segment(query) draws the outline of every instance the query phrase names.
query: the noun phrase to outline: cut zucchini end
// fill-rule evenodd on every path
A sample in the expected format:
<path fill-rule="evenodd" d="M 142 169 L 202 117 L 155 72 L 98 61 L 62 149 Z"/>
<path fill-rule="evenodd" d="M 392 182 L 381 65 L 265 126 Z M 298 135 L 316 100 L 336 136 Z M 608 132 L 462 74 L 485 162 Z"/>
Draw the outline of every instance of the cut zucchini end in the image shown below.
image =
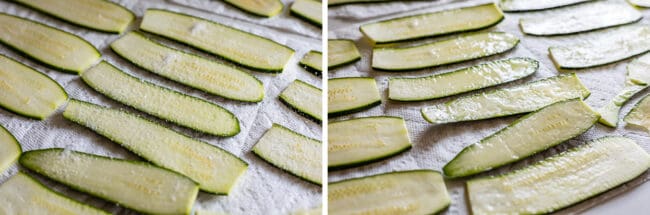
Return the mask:
<path fill-rule="evenodd" d="M 392 153 L 387 154 L 377 157 L 371 158 L 364 160 L 356 161 L 344 164 L 336 165 L 328 165 L 328 171 L 334 171 L 346 169 L 356 167 L 367 165 L 373 163 L 390 159 L 395 156 L 403 153 L 411 149 L 412 148 L 412 144 L 411 144 Z"/>
<path fill-rule="evenodd" d="M 375 107 L 380 105 L 383 102 L 380 100 L 378 100 L 363 106 L 350 109 L 333 112 L 329 112 L 328 115 L 330 117 L 336 117 L 350 114 L 358 112 Z"/>
<path fill-rule="evenodd" d="M 605 106 L 599 109 L 598 112 L 601 116 L 598 122 L 606 126 L 614 128 L 617 127 L 618 121 L 618 115 L 621 107 L 616 105 L 616 104 L 610 102 Z"/>
<path fill-rule="evenodd" d="M 0 124 L 0 146 L 3 150 L 0 153 L 0 174 L 4 172 L 7 169 L 20 158 L 22 152 L 22 148 L 20 144 L 16 138 L 5 128 Z"/>

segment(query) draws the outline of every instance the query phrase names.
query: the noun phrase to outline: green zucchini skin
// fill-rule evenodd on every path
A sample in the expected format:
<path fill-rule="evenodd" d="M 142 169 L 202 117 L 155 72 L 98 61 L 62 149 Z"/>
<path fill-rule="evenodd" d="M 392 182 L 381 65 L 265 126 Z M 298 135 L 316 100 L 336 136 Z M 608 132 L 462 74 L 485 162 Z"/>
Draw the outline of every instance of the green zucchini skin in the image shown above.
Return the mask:
<path fill-rule="evenodd" d="M 339 68 L 355 62 L 360 60 L 361 58 L 361 56 L 356 45 L 354 41 L 349 39 L 330 39 L 327 41 L 346 41 L 352 43 L 354 46 L 356 53 L 357 56 L 347 59 L 346 60 L 339 63 L 334 64 L 330 64 L 328 61 L 328 69 L 331 70 Z"/>
<path fill-rule="evenodd" d="M 269 13 L 262 13 L 251 10 L 248 9 L 234 3 L 232 2 L 235 1 L 240 1 L 238 0 L 225 0 L 223 1 L 234 7 L 248 14 L 260 17 L 270 18 L 280 13 L 281 13 L 284 8 L 284 4 L 279 0 L 270 0 L 268 1 L 273 1 L 277 3 L 282 6 L 278 9 L 279 10 Z"/>
<path fill-rule="evenodd" d="M 313 65 L 306 61 L 304 60 L 310 55 L 320 55 L 322 61 L 322 52 L 321 52 L 313 50 L 303 56 L 303 58 L 299 63 L 299 65 L 303 66 L 306 70 L 317 76 L 321 76 L 322 74 L 322 65 L 318 66 L 319 65 Z"/>
<path fill-rule="evenodd" d="M 307 14 L 304 14 L 299 11 L 295 9 L 294 9 L 293 5 L 291 6 L 290 12 L 291 14 L 296 16 L 305 21 L 317 27 L 322 28 L 322 22 L 320 21 L 311 19 Z M 320 3 L 319 1 L 311 0 L 297 0 L 292 3 L 293 4 L 296 4 L 299 1 L 312 1 Z M 321 12 L 322 14 L 322 11 Z"/>
<path fill-rule="evenodd" d="M 650 8 L 650 2 L 646 0 L 627 0 L 627 2 L 635 6 L 640 7 L 646 8 Z"/>
<path fill-rule="evenodd" d="M 555 9 L 569 6 L 581 4 L 592 1 L 595 1 L 593 0 L 579 0 L 572 3 L 561 5 L 549 7 L 540 8 L 530 9 L 509 9 L 505 7 L 502 6 L 503 2 L 507 1 L 509 0 L 499 0 L 500 4 L 500 8 L 505 12 L 511 13 L 515 13 L 532 12 L 546 10 L 551 9 Z"/>
<path fill-rule="evenodd" d="M 2 145 L 2 151 L 0 151 L 0 174 L 6 171 L 12 164 L 18 160 L 22 153 L 22 148 L 19 142 L 11 132 L 10 132 L 4 127 L 0 124 L 0 145 Z M 9 144 L 14 147 L 15 152 L 9 152 L 10 148 L 4 144 Z M 3 137 L 6 138 L 7 139 L 3 139 Z"/>
<path fill-rule="evenodd" d="M 322 123 L 322 116 L 320 116 L 308 113 L 300 109 L 297 105 L 291 104 L 290 99 L 285 97 L 283 93 L 282 92 L 279 96 L 279 100 L 288 107 L 297 112 L 301 115 L 305 116 L 309 119 L 317 123 Z M 316 90 L 321 91 L 321 97 L 322 95 L 322 90 L 312 85 L 298 79 L 294 81 L 298 83 L 297 84 L 303 85 Z M 283 92 L 288 88 L 287 86 Z"/>
<path fill-rule="evenodd" d="M 648 107 L 650 103 L 650 94 L 646 94 L 640 101 L 636 103 L 633 107 L 626 115 L 623 120 L 629 125 L 631 125 L 636 126 L 641 128 L 647 132 L 650 133 L 650 120 L 646 121 L 641 120 L 638 118 L 647 118 L 650 114 L 648 111 Z"/>

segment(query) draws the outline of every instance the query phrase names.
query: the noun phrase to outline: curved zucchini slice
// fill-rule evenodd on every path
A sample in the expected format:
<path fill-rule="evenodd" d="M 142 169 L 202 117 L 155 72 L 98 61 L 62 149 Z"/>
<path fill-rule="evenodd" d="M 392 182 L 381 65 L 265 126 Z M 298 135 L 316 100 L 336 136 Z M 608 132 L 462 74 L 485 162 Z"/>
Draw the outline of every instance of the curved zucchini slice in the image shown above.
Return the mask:
<path fill-rule="evenodd" d="M 622 137 L 604 137 L 587 143 L 519 170 L 499 176 L 474 179 L 467 181 L 467 190 L 473 214 L 546 214 L 572 205 L 598 195 L 627 182 L 646 172 L 650 166 L 650 156 L 633 140 Z"/>
<path fill-rule="evenodd" d="M 345 65 L 360 60 L 361 56 L 353 40 L 338 39 L 334 40 L 329 39 L 328 42 L 328 68 L 332 69 L 333 68 Z"/>
<path fill-rule="evenodd" d="M 22 152 L 22 149 L 19 142 L 16 139 L 7 129 L 0 125 L 0 148 L 3 150 L 0 150 L 0 175 L 11 166 L 20 156 Z"/>
<path fill-rule="evenodd" d="M 318 122 L 322 122 L 322 90 L 302 81 L 296 79 L 295 81 L 291 83 L 288 87 L 283 90 L 279 97 L 281 101 L 300 113 L 302 113 L 314 119 Z"/>
<path fill-rule="evenodd" d="M 452 177 L 462 177 L 472 175 L 486 171 L 520 160 L 570 139 L 583 133 L 593 126 L 600 116 L 579 98 L 556 103 L 529 114 L 517 120 L 505 128 L 464 149 L 452 160 L 443 167 L 445 175 Z"/>
<path fill-rule="evenodd" d="M 322 53 L 317 51 L 312 50 L 303 56 L 303 57 L 299 63 L 304 66 L 306 67 L 306 69 L 312 72 L 317 75 L 320 75 L 322 72 Z"/>
<path fill-rule="evenodd" d="M 650 83 L 650 73 L 647 72 L 650 68 L 650 55 L 647 54 L 637 59 L 636 59 L 627 65 L 627 74 L 624 88 L 611 100 L 599 110 L 601 117 L 599 122 L 607 126 L 616 127 L 618 123 L 618 116 L 621 108 L 630 98 L 648 87 Z"/>
<path fill-rule="evenodd" d="M 292 5 L 290 9 L 291 13 L 309 22 L 318 26 L 322 26 L 322 4 L 320 1 L 312 0 L 295 0 Z"/>
<path fill-rule="evenodd" d="M 211 94 L 234 100 L 252 102 L 260 102 L 264 97 L 264 87 L 261 81 L 248 73 L 230 66 L 215 62 L 199 56 L 190 54 L 164 46 L 148 39 L 141 34 L 135 32 L 131 32 L 111 44 L 111 49 L 124 58 L 133 63 L 147 70 L 180 83 L 199 89 Z"/>
<path fill-rule="evenodd" d="M 148 9 L 145 14 L 142 22 L 140 28 L 144 31 L 162 36 L 188 45 L 219 56 L 243 66 L 253 69 L 270 72 L 281 72 L 293 55 L 295 50 L 266 38 L 262 37 L 240 30 L 208 20 L 184 14 L 169 11 L 154 9 Z"/>
<path fill-rule="evenodd" d="M 119 204 L 125 207 L 141 212 L 151 214 L 189 214 L 198 193 L 198 187 L 196 183 L 188 178 L 179 174 L 144 162 L 124 160 L 100 156 L 58 148 L 60 149 L 48 149 L 29 151 L 24 153 L 20 160 L 21 165 L 53 180 L 69 186 L 75 189 Z"/>
<path fill-rule="evenodd" d="M 124 32 L 131 22 L 135 19 L 135 15 L 127 9 L 117 4 L 110 1 L 102 0 L 69 0 L 65 1 L 55 0 L 14 0 L 14 1 L 35 9 L 73 24 L 92 29 L 112 33 L 120 33 Z"/>
<path fill-rule="evenodd" d="M 493 3 L 490 3 L 476 6 L 454 9 L 397 18 L 373 23 L 365 24 L 360 27 L 361 32 L 370 39 L 373 43 L 389 43 L 450 34 L 469 31 L 484 29 L 495 25 L 502 21 L 504 17 L 500 9 Z"/>
<path fill-rule="evenodd" d="M 443 178 L 439 172 L 428 170 L 414 170 L 408 171 L 393 172 L 345 180 L 329 184 L 328 197 L 328 214 L 334 215 L 345 214 L 436 214 L 447 208 L 451 204 L 451 200 L 446 188 Z"/>
<path fill-rule="evenodd" d="M 636 6 L 641 7 L 650 7 L 650 1 L 648 0 L 626 0 L 630 3 Z"/>
<path fill-rule="evenodd" d="M 366 117 L 334 122 L 328 124 L 328 169 L 337 169 L 361 165 L 393 156 L 411 148 L 411 143 L 405 122 L 401 117 L 380 116 L 376 117 Z"/>
<path fill-rule="evenodd" d="M 620 61 L 650 51 L 650 27 L 646 26 L 626 26 L 604 33 L 598 37 L 585 42 L 569 46 L 560 46 L 550 47 L 549 51 L 551 58 L 559 69 L 579 69 L 599 66 Z"/>
<path fill-rule="evenodd" d="M 68 96 L 64 89 L 55 81 L 46 75 L 39 72 L 21 63 L 0 54 L 0 93 L 0 106 L 14 113 L 27 117 L 42 120 L 53 114 L 55 111 L 67 101 Z"/>
<path fill-rule="evenodd" d="M 0 13 L 0 43 L 4 44 L 48 66 L 68 72 L 78 74 L 89 68 L 102 58 L 100 52 L 87 41 L 75 35 L 34 21 L 2 13 Z"/>
<path fill-rule="evenodd" d="M 280 0 L 223 0 L 226 2 L 244 11 L 255 15 L 267 17 L 272 17 L 280 13 L 284 6 Z"/>
<path fill-rule="evenodd" d="M 519 39 L 512 34 L 500 32 L 490 32 L 486 33 L 474 33 L 447 40 L 439 41 L 419 46 L 403 48 L 373 48 L 372 65 L 373 69 L 398 71 L 399 70 L 412 70 L 450 64 L 489 56 L 505 52 L 513 48 L 519 43 Z"/>
<path fill-rule="evenodd" d="M 639 127 L 650 133 L 650 95 L 647 95 L 637 103 L 634 107 L 624 118 L 624 120 L 627 124 Z"/>
<path fill-rule="evenodd" d="M 462 69 L 446 73 L 431 76 L 415 78 L 389 78 L 389 98 L 393 100 L 402 101 L 420 101 L 427 100 L 449 96 L 497 85 L 505 83 L 526 77 L 536 72 L 539 66 L 538 61 L 530 58 L 512 58 L 508 59 L 493 61 Z"/>
<path fill-rule="evenodd" d="M 133 114 L 76 100 L 71 100 L 62 115 L 67 119 L 82 125 L 115 142 L 152 163 L 185 175 L 199 183 L 201 190 L 218 194 L 227 194 L 236 181 L 247 169 L 247 164 L 227 151 L 198 140 L 196 140 Z"/>
<path fill-rule="evenodd" d="M 450 101 L 432 106 L 426 107 L 421 110 L 423 116 L 429 123 L 439 124 L 486 119 L 525 113 L 534 111 L 551 104 L 568 99 L 579 98 L 586 98 L 590 93 L 588 89 L 583 85 L 575 74 L 569 74 L 549 78 L 508 88 L 499 89 L 457 98 Z"/>
<path fill-rule="evenodd" d="M 310 138 L 277 124 L 273 124 L 273 126 L 261 137 L 253 148 L 253 152 L 260 157 L 271 164 L 290 173 L 307 181 L 320 185 L 322 184 L 322 143 L 315 139 Z"/>
<path fill-rule="evenodd" d="M 500 7 L 503 11 L 508 12 L 517 12 L 536 11 L 549 9 L 561 7 L 578 4 L 586 2 L 593 1 L 594 0 L 540 0 L 536 1 L 522 0 L 500 0 Z"/>
<path fill-rule="evenodd" d="M 345 78 L 334 78 L 328 80 L 328 116 L 338 116 L 356 112 L 371 108 L 380 104 L 381 104 L 381 97 L 374 78 L 364 77 L 349 77 Z"/>

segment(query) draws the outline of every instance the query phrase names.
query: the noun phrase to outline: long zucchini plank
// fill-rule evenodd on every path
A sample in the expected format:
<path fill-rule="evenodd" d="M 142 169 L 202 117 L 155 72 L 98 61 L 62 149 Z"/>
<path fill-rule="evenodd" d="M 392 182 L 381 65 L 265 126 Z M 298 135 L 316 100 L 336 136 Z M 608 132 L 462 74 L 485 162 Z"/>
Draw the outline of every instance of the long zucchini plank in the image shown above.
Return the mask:
<path fill-rule="evenodd" d="M 424 118 L 430 123 L 439 124 L 486 119 L 531 112 L 556 102 L 576 98 L 586 98 L 590 93 L 588 89 L 583 85 L 575 74 L 568 74 L 549 78 L 512 87 L 494 90 L 461 97 L 446 102 L 423 108 L 421 111 Z"/>
<path fill-rule="evenodd" d="M 460 8 L 396 18 L 373 23 L 365 24 L 360 27 L 361 32 L 374 43 L 389 43 L 450 34 L 462 32 L 478 30 L 490 27 L 495 25 L 502 21 L 504 17 L 500 9 L 493 3 L 490 3 L 476 6 Z"/>
<path fill-rule="evenodd" d="M 264 88 L 262 82 L 248 73 L 233 67 L 218 63 L 199 56 L 190 54 L 164 46 L 148 39 L 141 34 L 134 32 L 130 32 L 110 45 L 111 49 L 124 58 L 136 65 L 154 73 L 178 82 L 204 91 L 215 95 L 234 100 L 252 102 L 260 102 L 264 97 Z"/>
<path fill-rule="evenodd" d="M 534 1 L 526 0 L 500 0 L 500 7 L 503 11 L 508 12 L 519 12 L 534 11 L 543 10 L 561 7 L 578 4 L 586 2 L 593 1 L 594 0 L 538 0 Z"/>
<path fill-rule="evenodd" d="M 473 214 L 546 214 L 572 205 L 600 194 L 633 179 L 647 171 L 650 166 L 650 156 L 633 140 L 622 137 L 604 137 L 590 142 L 522 169 L 501 176 L 473 179 L 467 182 L 467 190 Z"/>
<path fill-rule="evenodd" d="M 64 118 L 82 125 L 115 142 L 152 163 L 175 171 L 185 175 L 199 183 L 201 190 L 218 194 L 227 194 L 236 181 L 247 170 L 247 164 L 243 161 L 226 151 L 202 141 L 196 140 L 133 114 L 71 99 L 63 114 Z"/>
<path fill-rule="evenodd" d="M 55 111 L 67 101 L 68 96 L 64 89 L 55 81 L 46 75 L 39 72 L 25 65 L 5 56 L 0 55 L 0 93 L 0 106 L 14 113 L 27 117 L 42 120 L 53 114 Z"/>
<path fill-rule="evenodd" d="M 328 68 L 330 69 L 348 64 L 360 60 L 361 56 L 353 40 L 339 39 L 329 39 L 328 42 Z"/>
<path fill-rule="evenodd" d="M 650 83 L 650 73 L 648 72 L 650 68 L 650 54 L 647 54 L 631 62 L 627 66 L 627 71 L 625 85 L 623 89 L 603 107 L 598 110 L 601 115 L 599 122 L 607 126 L 616 127 L 618 123 L 618 116 L 621 108 L 630 98 L 648 87 Z"/>
<path fill-rule="evenodd" d="M 185 14 L 162 10 L 154 9 L 148 9 L 145 13 L 143 20 L 140 26 L 142 30 L 165 37 L 169 38 L 219 56 L 236 63 L 249 68 L 263 71 L 274 72 L 281 72 L 293 55 L 295 50 L 266 38 L 262 37 L 221 24 L 208 20 Z"/>
<path fill-rule="evenodd" d="M 323 95 L 322 90 L 297 79 L 288 86 L 288 87 L 283 90 L 279 96 L 279 98 L 281 101 L 300 113 L 304 114 L 320 123 L 322 120 L 322 99 L 321 99 Z"/>
<path fill-rule="evenodd" d="M 120 33 L 124 32 L 131 22 L 136 18 L 132 12 L 118 4 L 105 0 L 68 0 L 64 1 L 58 0 L 12 0 L 35 9 L 73 24 L 92 29 L 112 33 Z"/>
<path fill-rule="evenodd" d="M 25 167 L 49 178 L 81 191 L 119 204 L 123 206 L 143 213 L 154 214 L 189 214 L 198 193 L 198 185 L 190 179 L 175 172 L 160 168 L 144 162 L 123 160 L 100 156 L 64 149 L 44 149 L 25 152 L 20 159 L 20 164 Z"/>
<path fill-rule="evenodd" d="M 389 81 L 388 97 L 393 100 L 402 101 L 422 101 L 454 95 L 505 83 L 526 77 L 536 72 L 539 66 L 539 62 L 533 59 L 519 57 L 502 60 L 493 61 L 465 68 L 450 72 L 425 77 L 413 78 L 390 78 Z"/>
<path fill-rule="evenodd" d="M 347 77 L 345 78 L 335 78 L 327 80 L 328 86 L 328 115 L 333 117 L 356 112 L 371 108 L 380 104 L 381 104 L 381 98 L 375 79 L 370 77 Z"/>
<path fill-rule="evenodd" d="M 650 51 L 650 27 L 646 26 L 627 26 L 606 32 L 595 38 L 585 42 L 568 46 L 553 46 L 549 48 L 551 58 L 559 69 L 579 69 L 599 66 L 623 60 Z"/>
<path fill-rule="evenodd" d="M 322 184 L 322 143 L 315 139 L 310 138 L 277 124 L 273 124 L 271 128 L 264 133 L 253 148 L 253 152 L 260 157 L 271 164 L 292 174 L 307 181 L 320 185 Z"/>
<path fill-rule="evenodd" d="M 637 126 L 644 129 L 645 131 L 650 133 L 650 93 L 640 100 L 634 107 L 624 118 L 625 122 L 630 125 Z"/>
<path fill-rule="evenodd" d="M 650 1 L 648 0 L 626 0 L 633 5 L 640 7 L 650 7 Z"/>
<path fill-rule="evenodd" d="M 405 151 L 411 148 L 411 144 L 405 122 L 401 117 L 380 116 L 375 117 L 366 117 L 328 123 L 328 169 L 337 169 L 361 165 L 390 157 Z"/>
<path fill-rule="evenodd" d="M 329 204 L 328 209 L 329 214 L 333 215 L 354 214 L 436 214 L 447 208 L 451 204 L 451 200 L 447 191 L 443 178 L 439 172 L 428 170 L 414 170 L 410 171 L 393 172 L 345 180 L 329 184 L 328 197 Z"/>
<path fill-rule="evenodd" d="M 97 62 L 101 56 L 98 50 L 85 40 L 75 35 L 37 22 L 7 14 L 0 13 L 0 43 L 4 44 L 46 65 L 63 71 L 77 74 L 87 69 Z"/>
<path fill-rule="evenodd" d="M 306 69 L 312 72 L 317 75 L 320 75 L 322 72 L 322 61 L 323 57 L 321 52 L 316 51 L 312 50 L 303 56 L 303 57 L 299 63 L 304 66 L 306 67 Z"/>
<path fill-rule="evenodd" d="M 373 48 L 372 68 L 382 70 L 390 70 L 394 71 L 403 70 L 412 70 L 450 64 L 489 56 L 505 52 L 513 48 L 519 43 L 519 39 L 512 34 L 500 32 L 490 32 L 486 33 L 474 33 L 447 40 L 439 41 L 419 46 L 403 48 Z"/>
<path fill-rule="evenodd" d="M 20 143 L 16 139 L 7 129 L 0 125 L 0 150 L 0 166 L 0 175 L 6 170 L 21 156 L 22 150 Z"/>
<path fill-rule="evenodd" d="M 524 116 L 503 129 L 465 148 L 443 167 L 445 175 L 452 177 L 462 177 L 472 175 L 486 171 L 520 160 L 570 139 L 583 133 L 593 126 L 600 116 L 579 98 L 556 103 Z"/>
<path fill-rule="evenodd" d="M 280 0 L 223 0 L 226 2 L 244 11 L 255 15 L 267 17 L 272 17 L 280 13 L 284 6 Z"/>
<path fill-rule="evenodd" d="M 320 1 L 312 0 L 295 0 L 292 4 L 290 9 L 291 13 L 307 21 L 320 27 L 322 26 L 322 4 Z"/>
<path fill-rule="evenodd" d="M 88 70 L 81 75 L 83 81 L 97 91 L 124 104 L 147 113 L 155 116 L 195 130 L 218 136 L 233 136 L 239 133 L 240 129 L 238 119 L 229 111 L 217 105 L 201 99 L 170 90 L 148 82 L 143 81 L 133 76 L 126 74 L 107 62 L 103 61 L 97 65 Z"/>

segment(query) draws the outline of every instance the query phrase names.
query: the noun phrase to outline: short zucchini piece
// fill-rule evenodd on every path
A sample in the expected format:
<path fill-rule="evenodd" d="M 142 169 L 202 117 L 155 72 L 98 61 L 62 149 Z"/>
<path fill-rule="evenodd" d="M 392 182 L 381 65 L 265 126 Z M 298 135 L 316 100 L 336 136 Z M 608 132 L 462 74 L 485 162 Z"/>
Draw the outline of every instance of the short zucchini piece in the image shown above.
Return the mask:
<path fill-rule="evenodd" d="M 454 95 L 505 83 L 526 77 L 536 72 L 539 66 L 539 62 L 533 59 L 527 58 L 512 58 L 508 59 L 493 61 L 469 67 L 446 73 L 439 74 L 431 76 L 415 78 L 389 78 L 389 97 L 391 100 L 404 101 L 422 101 Z"/>
<path fill-rule="evenodd" d="M 621 107 L 634 95 L 647 88 L 650 83 L 650 73 L 648 72 L 650 69 L 650 54 L 647 54 L 631 62 L 627 66 L 627 73 L 624 87 L 615 97 L 599 110 L 601 117 L 599 122 L 607 126 L 616 127 L 618 123 L 619 118 L 618 118 Z"/>
<path fill-rule="evenodd" d="M 212 193 L 221 194 L 227 194 L 236 181 L 247 170 L 247 164 L 232 154 L 211 144 L 196 140 L 133 114 L 71 99 L 63 114 L 65 118 L 88 128 L 106 137 L 145 159 L 155 164 L 185 175 L 199 183 L 201 190 Z"/>
<path fill-rule="evenodd" d="M 304 82 L 297 79 L 290 84 L 287 88 L 285 88 L 279 96 L 279 99 L 293 109 L 299 112 L 304 114 L 318 122 L 322 122 L 322 94 L 323 96 L 322 90 L 305 82 Z"/>
<path fill-rule="evenodd" d="M 299 63 L 304 66 L 306 67 L 306 69 L 312 72 L 317 75 L 320 75 L 322 72 L 322 61 L 323 57 L 321 52 L 316 51 L 312 50 L 303 56 L 303 57 Z"/>
<path fill-rule="evenodd" d="M 593 1 L 594 0 L 544 0 L 540 1 L 520 0 L 500 0 L 500 7 L 503 11 L 508 12 L 517 12 L 536 11 L 549 9 L 561 7 L 578 4 L 586 2 Z"/>
<path fill-rule="evenodd" d="M 0 150 L 0 166 L 0 175 L 5 171 L 21 156 L 22 150 L 20 143 L 16 139 L 7 129 L 0 125 Z"/>
<path fill-rule="evenodd" d="M 490 27 L 495 25 L 502 21 L 504 17 L 500 9 L 493 3 L 489 3 L 476 6 L 454 9 L 397 18 L 373 23 L 365 24 L 360 27 L 361 32 L 374 43 L 389 43 L 450 34 L 478 30 Z"/>
<path fill-rule="evenodd" d="M 411 148 L 411 143 L 404 119 L 399 117 L 381 116 L 376 117 L 366 117 L 328 123 L 328 169 L 337 169 L 361 165 L 393 156 Z"/>
<path fill-rule="evenodd" d="M 243 66 L 253 69 L 270 72 L 281 72 L 285 66 L 294 54 L 294 50 L 286 46 L 265 38 L 208 20 L 185 14 L 162 10 L 154 9 L 148 9 L 145 14 L 142 22 L 140 28 L 144 31 L 166 37 L 202 50 L 222 57 Z"/>
<path fill-rule="evenodd" d="M 470 180 L 466 183 L 472 214 L 548 214 L 598 195 L 627 182 L 646 172 L 650 166 L 650 157 L 634 140 L 622 137 L 604 137 L 587 143 L 519 170 L 495 177 L 487 177 Z"/>
<path fill-rule="evenodd" d="M 261 137 L 253 148 L 253 152 L 260 157 L 271 164 L 309 182 L 320 185 L 322 184 L 322 143 L 315 139 L 310 138 L 277 124 L 273 124 L 273 126 Z"/>
<path fill-rule="evenodd" d="M 322 4 L 320 1 L 312 0 L 295 0 L 292 5 L 290 9 L 291 13 L 307 21 L 320 27 L 322 26 Z"/>
<path fill-rule="evenodd" d="M 502 53 L 507 51 L 515 47 L 519 43 L 519 39 L 512 34 L 500 32 L 490 32 L 486 33 L 474 33 L 447 40 L 439 41 L 419 46 L 403 48 L 373 48 L 372 65 L 374 69 L 395 71 L 404 70 L 413 70 L 455 63 L 476 59 Z"/>
<path fill-rule="evenodd" d="M 0 54 L 0 93 L 0 106 L 14 113 L 27 117 L 42 120 L 50 116 L 61 106 L 67 101 L 68 96 L 64 89 L 55 81 L 46 75 L 39 72 L 21 63 Z"/>
<path fill-rule="evenodd" d="M 512 87 L 494 90 L 461 97 L 446 102 L 423 108 L 421 111 L 424 118 L 429 122 L 435 124 L 439 124 L 486 119 L 531 112 L 559 101 L 576 98 L 586 98 L 590 93 L 588 89 L 583 85 L 575 74 L 568 74 L 549 78 Z"/>
<path fill-rule="evenodd" d="M 2 13 L 0 13 L 0 43 L 4 44 L 46 65 L 63 71 L 77 74 L 87 69 L 100 60 L 101 55 L 97 49 L 84 39 L 75 35 L 34 21 Z"/>
<path fill-rule="evenodd" d="M 451 203 L 451 199 L 448 193 L 442 176 L 439 172 L 428 170 L 414 170 L 408 171 L 393 172 L 345 180 L 329 184 L 328 197 L 328 213 L 332 215 L 355 214 L 436 214 L 447 208 Z"/>
<path fill-rule="evenodd" d="M 650 133 L 650 93 L 640 100 L 634 107 L 624 118 L 624 120 L 627 124 L 639 127 Z"/>
<path fill-rule="evenodd" d="M 356 112 L 371 108 L 380 104 L 381 104 L 381 97 L 374 78 L 366 77 L 349 77 L 345 78 L 334 78 L 328 80 L 328 116 L 338 116 Z"/>
<path fill-rule="evenodd" d="M 630 3 L 635 6 L 642 7 L 646 7 L 646 8 L 650 7 L 650 0 L 626 0 Z"/>
<path fill-rule="evenodd" d="M 223 0 L 226 2 L 244 11 L 255 15 L 267 17 L 272 17 L 280 13 L 284 6 L 280 0 Z"/>
<path fill-rule="evenodd" d="M 332 69 L 338 67 L 351 63 L 355 62 L 361 58 L 361 56 L 353 40 L 338 39 L 334 40 L 329 39 L 328 42 L 328 68 Z"/>
<path fill-rule="evenodd" d="M 190 179 L 175 172 L 154 166 L 144 162 L 124 160 L 94 155 L 65 149 L 56 148 L 30 151 L 24 153 L 20 160 L 21 165 L 53 180 L 69 186 L 75 189 L 119 204 L 125 207 L 147 214 L 189 214 L 198 193 L 198 185 Z"/>

